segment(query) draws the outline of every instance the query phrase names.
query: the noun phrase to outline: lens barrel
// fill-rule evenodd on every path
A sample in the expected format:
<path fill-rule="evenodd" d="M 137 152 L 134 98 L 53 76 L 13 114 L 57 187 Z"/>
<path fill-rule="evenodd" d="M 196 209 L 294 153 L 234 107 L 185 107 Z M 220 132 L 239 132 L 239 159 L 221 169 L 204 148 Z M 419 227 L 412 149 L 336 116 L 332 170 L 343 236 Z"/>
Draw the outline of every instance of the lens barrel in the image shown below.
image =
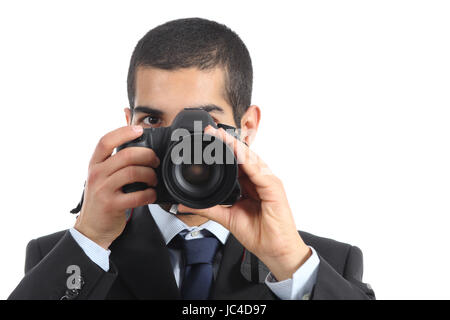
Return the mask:
<path fill-rule="evenodd" d="M 217 138 L 201 133 L 193 133 L 185 137 L 174 143 L 168 148 L 162 164 L 162 174 L 164 182 L 168 192 L 176 201 L 189 207 L 199 209 L 211 207 L 224 202 L 234 190 L 238 173 L 238 167 L 233 152 L 230 147 Z M 183 150 L 179 153 L 174 151 L 179 149 L 181 142 L 190 146 L 191 150 Z M 201 156 L 194 154 L 194 152 L 201 152 Z M 212 150 L 210 153 L 206 154 L 207 150 Z M 184 139 L 190 140 L 187 144 Z M 209 155 L 209 159 L 205 158 Z"/>

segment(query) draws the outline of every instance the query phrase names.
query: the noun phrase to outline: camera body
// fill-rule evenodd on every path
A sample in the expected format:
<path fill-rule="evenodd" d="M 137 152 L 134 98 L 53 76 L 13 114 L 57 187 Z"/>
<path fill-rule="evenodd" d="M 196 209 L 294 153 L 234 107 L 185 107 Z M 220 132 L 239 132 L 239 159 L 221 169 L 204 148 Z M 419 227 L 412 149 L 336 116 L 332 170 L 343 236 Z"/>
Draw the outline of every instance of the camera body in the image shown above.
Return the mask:
<path fill-rule="evenodd" d="M 238 166 L 237 161 L 231 148 L 219 139 L 204 133 L 204 129 L 209 125 L 215 128 L 235 129 L 229 126 L 215 123 L 211 116 L 205 111 L 201 109 L 186 109 L 178 113 L 170 127 L 144 128 L 143 134 L 139 137 L 118 147 L 117 152 L 128 147 L 144 147 L 152 149 L 161 161 L 160 165 L 155 170 L 157 175 L 158 183 L 156 187 L 157 199 L 155 203 L 162 204 L 183 204 L 189 207 L 198 209 L 207 208 L 217 205 L 231 205 L 237 201 L 242 193 L 238 180 Z M 137 182 L 123 186 L 122 191 L 128 193 L 143 190 L 149 187 L 144 182 Z"/>

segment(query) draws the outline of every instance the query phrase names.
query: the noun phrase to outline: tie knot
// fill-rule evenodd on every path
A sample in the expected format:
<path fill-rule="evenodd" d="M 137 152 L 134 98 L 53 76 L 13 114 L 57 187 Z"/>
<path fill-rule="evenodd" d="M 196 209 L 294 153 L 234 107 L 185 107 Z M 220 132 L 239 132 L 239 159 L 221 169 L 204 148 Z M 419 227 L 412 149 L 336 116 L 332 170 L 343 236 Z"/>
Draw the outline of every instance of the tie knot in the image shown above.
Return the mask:
<path fill-rule="evenodd" d="M 203 264 L 210 264 L 212 263 L 217 250 L 219 246 L 219 242 L 217 238 L 213 237 L 208 237 L 196 239 L 187 240 L 180 236 L 178 236 L 178 241 L 180 241 L 181 247 L 183 251 L 186 263 L 186 265 Z"/>

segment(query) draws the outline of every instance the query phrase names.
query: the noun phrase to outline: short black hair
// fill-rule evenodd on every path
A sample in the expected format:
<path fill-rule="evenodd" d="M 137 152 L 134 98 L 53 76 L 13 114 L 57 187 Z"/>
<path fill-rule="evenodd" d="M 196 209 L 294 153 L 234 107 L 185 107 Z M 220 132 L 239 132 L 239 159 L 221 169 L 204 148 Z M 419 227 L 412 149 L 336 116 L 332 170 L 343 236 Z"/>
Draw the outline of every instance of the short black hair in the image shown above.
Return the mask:
<path fill-rule="evenodd" d="M 204 70 L 216 67 L 222 67 L 225 72 L 225 95 L 228 103 L 232 106 L 234 119 L 239 128 L 242 116 L 251 104 L 251 99 L 253 76 L 252 64 L 250 55 L 245 45 L 238 35 L 226 26 L 213 21 L 200 18 L 188 18 L 170 21 L 156 27 L 148 32 L 137 44 L 132 55 L 128 73 L 127 86 L 130 109 L 134 108 L 136 72 L 139 66 L 148 66 L 168 70 L 174 70 L 182 68 L 195 67 Z"/>

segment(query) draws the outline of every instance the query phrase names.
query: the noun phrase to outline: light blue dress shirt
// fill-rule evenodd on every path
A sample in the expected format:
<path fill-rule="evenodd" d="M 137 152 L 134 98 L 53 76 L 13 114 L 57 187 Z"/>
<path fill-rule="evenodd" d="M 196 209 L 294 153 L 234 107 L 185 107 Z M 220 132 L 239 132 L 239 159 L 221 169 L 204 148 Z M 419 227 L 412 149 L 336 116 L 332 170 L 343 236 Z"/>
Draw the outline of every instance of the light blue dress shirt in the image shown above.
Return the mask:
<path fill-rule="evenodd" d="M 179 233 L 187 240 L 202 238 L 208 235 L 213 235 L 224 245 L 229 235 L 229 231 L 219 224 L 214 221 L 210 220 L 200 226 L 190 227 L 174 215 L 164 210 L 158 205 L 150 204 L 149 209 L 155 221 L 163 236 L 166 245 Z M 317 253 L 311 246 L 312 254 L 306 262 L 294 273 L 292 278 L 278 282 L 271 273 L 266 276 L 265 283 L 273 293 L 283 300 L 307 300 L 316 282 L 318 267 L 320 262 Z M 69 232 L 90 259 L 105 271 L 109 271 L 109 256 L 111 251 L 103 248 L 73 228 Z M 171 261 L 176 282 L 179 288 L 181 284 L 182 264 L 181 252 L 179 250 L 168 248 Z M 217 270 L 217 265 L 220 264 L 221 254 L 219 253 L 214 262 L 214 271 L 216 276 Z"/>

